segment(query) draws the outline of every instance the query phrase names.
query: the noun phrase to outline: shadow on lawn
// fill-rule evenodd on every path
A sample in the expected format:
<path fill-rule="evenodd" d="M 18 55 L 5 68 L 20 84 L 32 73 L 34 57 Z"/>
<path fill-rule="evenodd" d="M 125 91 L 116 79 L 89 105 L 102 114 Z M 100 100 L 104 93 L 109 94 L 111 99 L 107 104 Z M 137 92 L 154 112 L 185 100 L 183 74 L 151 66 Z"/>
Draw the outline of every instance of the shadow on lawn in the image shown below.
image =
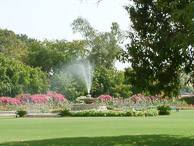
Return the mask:
<path fill-rule="evenodd" d="M 185 146 L 193 146 L 194 144 L 194 139 L 191 137 L 181 137 L 174 135 L 123 135 L 125 136 L 101 137 L 83 137 L 67 138 L 63 138 L 49 139 L 29 141 L 17 142 L 19 141 L 13 142 L 1 143 L 0 146 L 105 146 L 103 145 L 110 146 L 116 146 L 120 145 L 129 146 Z"/>

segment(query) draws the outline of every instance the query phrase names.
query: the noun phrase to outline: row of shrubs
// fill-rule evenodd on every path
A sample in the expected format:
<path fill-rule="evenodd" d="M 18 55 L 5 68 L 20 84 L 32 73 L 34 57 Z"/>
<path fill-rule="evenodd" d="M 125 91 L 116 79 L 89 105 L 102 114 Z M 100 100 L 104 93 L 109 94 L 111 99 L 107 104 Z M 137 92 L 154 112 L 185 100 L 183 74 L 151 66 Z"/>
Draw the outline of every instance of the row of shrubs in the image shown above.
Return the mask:
<path fill-rule="evenodd" d="M 122 117 L 126 116 L 130 117 L 135 116 L 133 117 L 140 116 L 150 116 L 165 115 L 169 115 L 171 110 L 169 106 L 161 105 L 163 106 L 160 106 L 156 109 L 150 109 L 142 111 L 127 110 L 121 111 L 110 111 L 112 110 L 106 111 L 99 111 L 93 110 L 75 111 L 70 111 L 70 109 L 65 109 L 58 111 L 60 116 L 64 116 L 79 117 Z M 20 110 L 16 112 L 16 116 L 17 115 L 21 117 L 22 117 L 27 114 L 27 112 L 23 110 Z"/>
<path fill-rule="evenodd" d="M 158 115 L 158 110 L 154 109 L 150 109 L 145 111 L 135 111 L 131 110 L 121 111 L 99 111 L 93 110 L 77 111 L 71 112 L 70 110 L 66 109 L 59 111 L 59 115 L 61 116 L 65 116 L 80 117 L 112 117 L 129 116 L 154 116 Z"/>
<path fill-rule="evenodd" d="M 135 111 L 131 110 L 127 111 L 99 111 L 91 110 L 81 111 L 77 111 L 71 112 L 70 110 L 66 109 L 59 111 L 59 115 L 62 116 L 80 117 L 113 117 L 130 116 L 157 116 L 158 114 L 158 110 L 152 109 L 145 111 Z M 16 116 L 17 115 L 20 117 L 26 116 L 27 112 L 23 110 L 20 110 L 16 112 Z"/>
<path fill-rule="evenodd" d="M 72 112 L 68 109 L 66 109 L 59 111 L 59 115 L 61 116 L 65 116 L 80 117 L 100 117 L 98 116 L 104 117 L 108 117 L 125 116 L 149 116 L 166 115 L 170 115 L 171 108 L 169 106 L 161 105 L 162 106 L 158 106 L 157 109 L 150 109 L 142 111 L 127 110 L 123 111 L 100 111 L 92 110 L 78 111 Z"/>

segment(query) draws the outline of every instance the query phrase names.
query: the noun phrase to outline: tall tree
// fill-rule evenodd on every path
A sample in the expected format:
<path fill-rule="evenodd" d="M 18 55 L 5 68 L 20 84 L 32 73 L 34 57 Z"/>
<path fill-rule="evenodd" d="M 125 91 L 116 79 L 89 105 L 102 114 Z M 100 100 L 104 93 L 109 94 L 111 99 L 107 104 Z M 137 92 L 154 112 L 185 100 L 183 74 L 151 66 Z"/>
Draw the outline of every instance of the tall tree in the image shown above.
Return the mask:
<path fill-rule="evenodd" d="M 123 53 L 124 59 L 126 61 L 130 61 L 134 70 L 133 76 L 134 84 L 137 87 L 136 92 L 144 91 L 148 91 L 153 94 L 164 92 L 166 96 L 171 96 L 179 94 L 179 87 L 180 82 L 179 77 L 179 73 L 182 71 L 189 73 L 193 71 L 194 65 L 194 30 L 193 32 L 194 24 L 194 8 L 194 2 L 190 0 L 181 1 L 173 0 L 166 1 L 162 0 L 133 0 L 134 5 L 125 7 L 129 14 L 132 22 L 132 30 L 129 35 L 131 42 L 127 47 L 127 51 Z"/>
<path fill-rule="evenodd" d="M 95 68 L 93 80 L 92 88 L 91 92 L 92 96 L 97 97 L 102 94 L 108 94 L 115 97 L 121 97 L 126 98 L 130 96 L 132 94 L 131 89 L 131 85 L 132 84 L 124 82 L 126 81 L 123 71 L 119 71 L 115 69 L 107 69 L 107 68 L 103 66 L 99 66 Z"/>
<path fill-rule="evenodd" d="M 69 63 L 80 59 L 85 57 L 87 53 L 87 49 L 86 51 L 85 46 L 86 45 L 85 41 L 78 41 L 68 42 L 64 40 L 60 40 L 50 41 L 46 40 L 42 42 L 38 41 L 33 41 L 28 44 L 28 55 L 25 63 L 33 67 L 41 67 L 41 70 L 48 73 L 49 76 L 52 71 L 52 73 L 56 73 L 65 63 Z"/>
<path fill-rule="evenodd" d="M 13 59 L 22 61 L 24 56 L 27 52 L 27 50 L 24 43 L 19 39 L 18 39 L 16 34 L 12 31 L 4 29 L 0 29 L 0 53 L 5 56 L 9 58 L 12 58 Z"/>
<path fill-rule="evenodd" d="M 38 93 L 45 93 L 48 89 L 49 85 L 48 83 L 48 79 L 46 78 L 46 74 L 39 69 L 41 68 L 32 68 L 23 64 L 19 61 L 13 60 L 15 59 L 10 59 L 4 56 L 0 55 L 0 96 L 9 96 L 14 97 L 22 93 L 29 93 L 33 94 Z"/>
<path fill-rule="evenodd" d="M 113 67 L 116 60 L 116 57 L 121 50 L 121 48 L 119 45 L 119 43 L 123 40 L 124 36 L 123 32 L 120 30 L 119 26 L 116 22 L 112 23 L 111 30 L 110 32 L 99 32 L 92 27 L 87 20 L 80 17 L 73 21 L 72 25 L 72 29 L 74 33 L 78 32 L 87 40 L 89 45 L 88 46 L 91 52 L 90 53 L 89 57 L 90 61 L 94 63 L 97 67 L 98 66 L 102 65 L 108 68 L 112 68 Z"/>
<path fill-rule="evenodd" d="M 37 40 L 33 38 L 29 38 L 26 34 L 17 34 L 16 37 L 20 40 L 21 40 L 27 47 L 29 43 L 30 45 L 30 43 L 35 41 Z"/>

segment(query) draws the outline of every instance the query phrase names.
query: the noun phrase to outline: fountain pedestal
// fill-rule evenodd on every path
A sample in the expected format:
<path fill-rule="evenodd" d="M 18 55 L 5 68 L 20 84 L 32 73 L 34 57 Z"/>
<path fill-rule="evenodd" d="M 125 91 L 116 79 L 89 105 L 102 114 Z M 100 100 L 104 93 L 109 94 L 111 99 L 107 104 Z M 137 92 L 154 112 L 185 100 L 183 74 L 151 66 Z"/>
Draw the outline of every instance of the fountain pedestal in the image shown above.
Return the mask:
<path fill-rule="evenodd" d="M 79 99 L 83 101 L 84 101 L 85 104 L 92 104 L 96 102 L 97 100 L 97 98 L 90 97 L 92 96 L 89 94 L 85 97 L 87 98 Z"/>
<path fill-rule="evenodd" d="M 87 95 L 86 98 L 80 99 L 80 100 L 84 101 L 85 104 L 74 104 L 72 108 L 73 111 L 84 110 L 107 110 L 107 107 L 105 105 L 99 104 L 95 104 L 95 103 L 97 100 L 97 98 L 92 98 L 91 95 Z"/>

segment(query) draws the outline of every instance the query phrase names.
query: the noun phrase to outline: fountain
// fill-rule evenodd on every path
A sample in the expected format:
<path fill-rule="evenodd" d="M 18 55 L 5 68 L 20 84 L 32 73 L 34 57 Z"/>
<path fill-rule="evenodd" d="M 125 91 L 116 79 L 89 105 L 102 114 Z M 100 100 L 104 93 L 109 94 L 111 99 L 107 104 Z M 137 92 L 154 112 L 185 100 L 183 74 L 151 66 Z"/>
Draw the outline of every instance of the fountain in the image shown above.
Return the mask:
<path fill-rule="evenodd" d="M 87 94 L 86 98 L 80 99 L 80 100 L 84 101 L 85 104 L 74 104 L 72 108 L 72 110 L 93 110 L 91 109 L 100 110 L 107 110 L 106 106 L 104 105 L 95 104 L 95 103 L 97 100 L 97 98 L 93 98 L 90 94 L 92 83 L 93 78 L 92 73 L 93 75 L 93 69 L 94 69 L 92 65 L 91 65 L 89 61 L 86 64 L 82 65 L 81 66 L 81 72 L 84 77 L 85 84 L 88 92 L 88 96 Z"/>
<path fill-rule="evenodd" d="M 95 102 L 96 102 L 97 99 L 90 96 L 92 95 L 89 94 L 85 97 L 87 98 L 79 99 L 83 101 L 84 101 L 85 104 L 91 104 Z"/>

